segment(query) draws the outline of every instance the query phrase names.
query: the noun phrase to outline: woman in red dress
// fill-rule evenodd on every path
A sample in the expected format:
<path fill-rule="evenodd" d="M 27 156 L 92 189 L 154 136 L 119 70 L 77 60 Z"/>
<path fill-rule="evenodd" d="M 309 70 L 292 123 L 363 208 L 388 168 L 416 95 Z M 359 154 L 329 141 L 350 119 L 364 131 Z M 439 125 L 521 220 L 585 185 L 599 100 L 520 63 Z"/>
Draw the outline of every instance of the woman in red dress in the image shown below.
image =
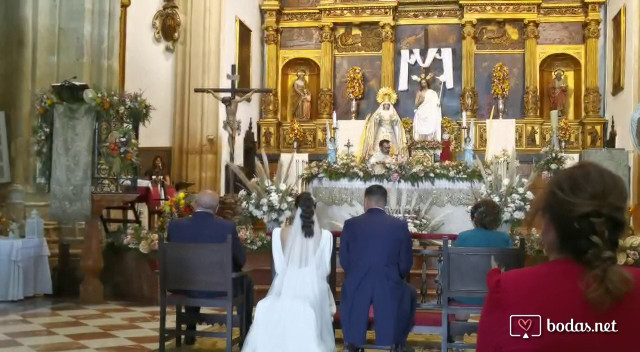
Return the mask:
<path fill-rule="evenodd" d="M 487 281 L 489 292 L 480 318 L 477 352 L 512 351 L 538 351 L 542 352 L 563 351 L 639 351 L 638 330 L 640 315 L 640 269 L 617 266 L 616 256 L 619 240 L 626 226 L 627 190 L 621 178 L 596 164 L 582 162 L 560 172 L 550 180 L 543 196 L 537 202 L 534 214 L 541 214 L 543 221 L 543 241 L 550 261 L 542 265 L 501 273 L 499 269 L 489 271 Z"/>

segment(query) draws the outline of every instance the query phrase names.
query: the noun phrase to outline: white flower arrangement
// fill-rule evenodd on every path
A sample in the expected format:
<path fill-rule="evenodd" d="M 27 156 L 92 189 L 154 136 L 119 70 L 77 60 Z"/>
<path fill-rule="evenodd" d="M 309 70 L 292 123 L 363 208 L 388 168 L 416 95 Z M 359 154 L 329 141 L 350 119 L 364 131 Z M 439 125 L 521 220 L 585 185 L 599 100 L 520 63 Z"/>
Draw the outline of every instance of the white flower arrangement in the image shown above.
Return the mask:
<path fill-rule="evenodd" d="M 410 233 L 414 233 L 427 234 L 434 233 L 444 225 L 443 217 L 447 214 L 442 214 L 436 218 L 432 218 L 428 215 L 431 211 L 433 207 L 433 203 L 430 199 L 423 207 L 416 206 L 417 200 L 417 195 L 414 195 L 409 205 L 406 204 L 406 193 L 404 193 L 399 205 L 397 201 L 391 201 L 389 206 L 387 208 L 387 213 L 393 216 L 407 221 Z"/>
<path fill-rule="evenodd" d="M 262 164 L 259 160 L 256 164 L 256 171 L 257 177 L 249 181 L 244 174 L 237 166 L 230 164 L 232 169 L 244 184 L 247 190 L 241 190 L 238 195 L 243 213 L 256 220 L 262 220 L 271 228 L 283 225 L 291 216 L 293 211 L 294 201 L 297 194 L 293 186 L 288 184 L 287 185 L 289 172 L 294 158 L 291 158 L 285 172 L 283 172 L 280 163 L 273 181 L 269 176 L 268 172 L 269 168 L 266 156 L 263 151 L 262 158 Z"/>
<path fill-rule="evenodd" d="M 488 169 L 477 159 L 476 163 L 481 172 L 484 181 L 476 195 L 477 198 L 482 199 L 486 198 L 491 199 L 500 205 L 503 213 L 502 218 L 503 223 L 509 223 L 512 228 L 517 226 L 525 219 L 534 198 L 533 192 L 529 191 L 531 183 L 517 174 L 517 167 L 518 163 L 514 156 L 510 156 L 508 160 L 503 154 L 497 160 L 490 162 Z M 535 179 L 535 173 L 530 179 Z"/>
<path fill-rule="evenodd" d="M 138 225 L 128 227 L 124 236 L 123 240 L 123 244 L 131 248 L 139 250 L 142 254 L 147 254 L 158 250 L 158 245 L 159 237 L 157 233 L 149 231 Z"/>

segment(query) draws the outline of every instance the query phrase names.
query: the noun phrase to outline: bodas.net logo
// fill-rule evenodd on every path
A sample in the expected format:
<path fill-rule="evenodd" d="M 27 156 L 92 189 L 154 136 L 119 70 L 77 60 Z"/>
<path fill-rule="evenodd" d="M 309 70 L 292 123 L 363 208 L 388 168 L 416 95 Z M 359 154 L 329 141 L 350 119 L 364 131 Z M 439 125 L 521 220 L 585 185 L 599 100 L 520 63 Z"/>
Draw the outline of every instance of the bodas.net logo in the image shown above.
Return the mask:
<path fill-rule="evenodd" d="M 542 320 L 540 315 L 510 315 L 510 337 L 516 337 L 526 339 L 533 337 L 540 337 L 542 330 Z"/>

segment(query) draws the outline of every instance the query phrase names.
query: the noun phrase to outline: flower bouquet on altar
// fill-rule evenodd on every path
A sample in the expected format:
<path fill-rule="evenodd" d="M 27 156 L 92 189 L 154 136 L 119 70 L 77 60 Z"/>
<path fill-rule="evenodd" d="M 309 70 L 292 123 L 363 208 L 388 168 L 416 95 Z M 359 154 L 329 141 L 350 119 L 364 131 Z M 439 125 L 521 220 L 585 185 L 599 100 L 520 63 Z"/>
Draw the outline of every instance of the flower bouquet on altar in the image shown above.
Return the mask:
<path fill-rule="evenodd" d="M 229 164 L 230 167 L 245 186 L 246 190 L 241 190 L 238 195 L 242 210 L 242 216 L 247 217 L 253 220 L 261 220 L 266 224 L 269 231 L 286 223 L 293 213 L 294 201 L 297 193 L 293 186 L 294 182 L 288 185 L 288 180 L 292 163 L 295 158 L 291 158 L 284 172 L 279 161 L 275 177 L 272 180 L 269 175 L 269 165 L 266 155 L 263 150 L 262 157 L 262 165 L 259 159 L 256 163 L 256 173 L 257 177 L 249 180 L 239 168 L 235 165 Z"/>
<path fill-rule="evenodd" d="M 123 239 L 123 244 L 130 248 L 135 249 L 144 254 L 154 254 L 158 250 L 158 246 L 159 236 L 157 232 L 150 231 L 143 228 L 139 225 L 135 225 L 127 228 L 126 232 Z"/>
<path fill-rule="evenodd" d="M 554 175 L 557 171 L 564 169 L 568 160 L 568 157 L 554 148 L 548 147 L 550 148 L 543 148 L 541 152 L 546 155 L 541 161 L 536 164 L 535 168 L 536 172 L 542 173 L 543 179 L 547 179 Z"/>
<path fill-rule="evenodd" d="M 509 227 L 509 231 L 521 224 L 530 208 L 534 195 L 529 190 L 531 182 L 523 178 L 518 174 L 517 169 L 518 162 L 514 155 L 510 155 L 508 160 L 504 160 L 508 157 L 505 154 L 493 159 L 486 167 L 476 158 L 476 164 L 482 174 L 483 182 L 476 197 L 480 199 L 488 198 L 493 200 L 501 206 L 502 210 L 503 225 Z M 535 172 L 530 176 L 530 180 L 535 180 Z"/>
<path fill-rule="evenodd" d="M 195 198 L 194 196 L 184 192 L 180 192 L 174 197 L 163 203 L 162 214 L 158 221 L 158 232 L 166 235 L 167 227 L 170 220 L 176 218 L 188 217 L 192 216 L 195 210 L 193 205 Z"/>

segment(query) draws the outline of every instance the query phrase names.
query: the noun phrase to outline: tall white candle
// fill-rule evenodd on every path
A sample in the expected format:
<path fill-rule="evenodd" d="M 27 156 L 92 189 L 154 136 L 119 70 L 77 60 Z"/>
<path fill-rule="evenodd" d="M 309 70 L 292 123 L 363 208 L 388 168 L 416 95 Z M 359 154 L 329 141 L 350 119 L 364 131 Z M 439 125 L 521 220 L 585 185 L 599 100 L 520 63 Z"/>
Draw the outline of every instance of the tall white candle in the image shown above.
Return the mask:
<path fill-rule="evenodd" d="M 467 125 L 467 118 L 466 111 L 463 111 L 462 114 L 462 121 L 463 127 L 466 127 Z"/>
<path fill-rule="evenodd" d="M 332 115 L 333 123 L 333 127 L 337 127 L 337 118 L 336 111 L 334 110 Z"/>

